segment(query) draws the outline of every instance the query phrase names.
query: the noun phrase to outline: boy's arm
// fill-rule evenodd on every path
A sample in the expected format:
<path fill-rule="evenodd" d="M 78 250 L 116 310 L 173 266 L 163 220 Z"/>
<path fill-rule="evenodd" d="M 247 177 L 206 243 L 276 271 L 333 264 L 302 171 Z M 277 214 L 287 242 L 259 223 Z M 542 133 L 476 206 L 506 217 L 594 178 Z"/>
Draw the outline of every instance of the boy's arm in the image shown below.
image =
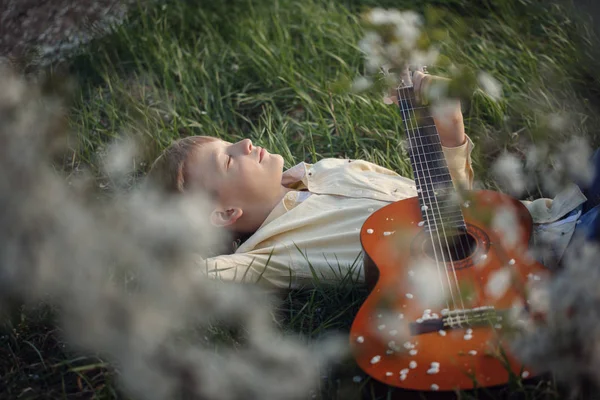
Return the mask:
<path fill-rule="evenodd" d="M 465 135 L 465 141 L 462 145 L 455 147 L 449 147 L 443 146 L 444 155 L 455 187 L 457 187 L 468 190 L 471 190 L 473 185 L 474 173 L 472 166 L 471 153 L 474 146 L 470 138 Z"/>
<path fill-rule="evenodd" d="M 280 262 L 279 257 L 273 257 L 273 254 L 262 254 L 242 253 L 236 254 L 224 255 L 205 259 L 199 258 L 197 263 L 201 271 L 211 278 L 234 282 L 250 283 L 269 288 L 285 288 L 290 287 L 293 277 L 291 269 Z"/>
<path fill-rule="evenodd" d="M 461 107 L 460 100 L 453 98 L 445 98 L 440 107 L 431 107 L 432 115 L 438 132 L 445 156 L 454 185 L 468 190 L 472 189 L 474 174 L 472 167 L 471 154 L 473 147 L 473 143 L 465 134 L 463 117 Z M 424 74 L 420 71 L 414 71 L 413 76 L 413 82 L 417 95 L 424 104 L 430 104 L 439 99 L 435 98 L 443 93 L 447 93 L 447 87 L 450 81 L 449 79 L 428 74 Z"/>
<path fill-rule="evenodd" d="M 474 176 L 471 161 L 471 152 L 473 148 L 473 142 L 465 135 L 463 116 L 459 99 L 445 98 L 441 106 L 431 108 L 432 114 L 440 139 L 445 157 L 455 186 L 459 186 L 471 190 Z M 437 100 L 442 93 L 447 93 L 447 86 L 451 80 L 442 77 L 426 74 L 420 71 L 413 71 L 412 82 L 417 100 L 425 104 L 429 104 L 433 101 Z M 384 100 L 387 104 L 399 103 L 394 90 L 390 91 L 390 96 Z M 408 69 L 403 72 L 408 75 Z M 411 78 L 403 77 L 407 81 Z"/>
<path fill-rule="evenodd" d="M 466 143 L 466 137 L 464 129 L 464 124 L 460 101 L 455 98 L 444 98 L 443 102 L 437 102 L 435 107 L 430 105 L 441 99 L 444 94 L 448 92 L 447 88 L 450 82 L 450 79 L 424 73 L 420 71 L 414 71 L 412 77 L 412 83 L 417 101 L 430 106 L 431 111 L 440 139 L 442 146 L 450 148 L 460 146 Z M 396 95 L 396 89 L 392 87 L 387 97 L 383 98 L 386 104 L 394 104 L 398 105 L 398 99 Z M 407 68 L 402 75 L 406 81 L 410 81 Z"/>

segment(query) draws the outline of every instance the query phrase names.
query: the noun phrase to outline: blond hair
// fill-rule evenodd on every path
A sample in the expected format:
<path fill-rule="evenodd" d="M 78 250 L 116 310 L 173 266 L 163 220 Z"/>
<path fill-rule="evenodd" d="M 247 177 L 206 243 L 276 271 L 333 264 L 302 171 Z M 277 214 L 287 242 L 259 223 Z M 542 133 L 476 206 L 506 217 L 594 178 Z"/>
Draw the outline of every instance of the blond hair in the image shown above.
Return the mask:
<path fill-rule="evenodd" d="M 193 150 L 197 149 L 203 145 L 219 140 L 218 138 L 207 136 L 192 136 L 180 139 L 174 142 L 162 152 L 162 154 L 154 161 L 148 174 L 150 180 L 160 188 L 171 194 L 183 193 L 186 186 L 186 164 Z"/>

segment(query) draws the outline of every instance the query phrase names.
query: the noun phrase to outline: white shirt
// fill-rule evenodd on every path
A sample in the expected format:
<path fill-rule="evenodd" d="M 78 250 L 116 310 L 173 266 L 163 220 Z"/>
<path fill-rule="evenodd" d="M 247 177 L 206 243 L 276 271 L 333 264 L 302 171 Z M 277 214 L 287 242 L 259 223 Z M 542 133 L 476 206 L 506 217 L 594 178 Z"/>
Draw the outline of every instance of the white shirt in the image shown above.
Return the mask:
<path fill-rule="evenodd" d="M 362 265 L 362 252 L 359 233 L 364 221 L 375 211 L 391 203 L 417 195 L 414 181 L 383 167 L 361 160 L 335 159 L 324 159 L 312 165 L 301 163 L 284 172 L 282 184 L 295 190 L 289 192 L 273 210 L 258 230 L 239 247 L 234 254 L 215 257 L 199 261 L 202 271 L 214 277 L 231 281 L 256 283 L 273 288 L 291 288 L 314 284 L 316 279 L 331 283 L 338 283 L 343 279 L 364 280 Z M 530 211 L 535 224 L 533 243 L 537 245 L 550 239 L 556 255 L 562 256 L 574 231 L 576 219 L 565 221 L 556 226 L 548 224 L 558 220 L 587 200 L 574 184 L 558 195 L 554 200 L 544 199 L 524 203 Z M 472 188 L 473 174 L 471 163 L 472 142 L 469 138 L 464 145 L 453 148 L 442 148 L 454 183 Z M 540 257 L 540 261 L 548 263 L 553 262 L 545 252 Z"/>

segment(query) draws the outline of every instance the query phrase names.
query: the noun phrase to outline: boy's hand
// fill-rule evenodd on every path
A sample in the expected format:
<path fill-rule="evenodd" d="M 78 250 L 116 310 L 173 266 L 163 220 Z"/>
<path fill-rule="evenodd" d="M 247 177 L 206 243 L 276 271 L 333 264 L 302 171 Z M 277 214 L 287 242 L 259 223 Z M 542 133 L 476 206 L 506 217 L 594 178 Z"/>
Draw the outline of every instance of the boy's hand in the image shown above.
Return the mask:
<path fill-rule="evenodd" d="M 456 147 L 465 143 L 466 137 L 464 130 L 464 122 L 459 99 L 447 98 L 440 102 L 436 102 L 443 94 L 447 92 L 447 86 L 450 80 L 442 77 L 426 74 L 421 71 L 414 71 L 412 81 L 417 101 L 423 104 L 435 103 L 431 108 L 432 116 L 438 132 L 441 142 L 444 147 Z M 398 104 L 396 88 L 391 88 L 388 97 L 383 99 L 386 104 Z M 406 82 L 410 82 L 410 78 L 408 74 L 408 69 L 405 69 L 400 77 Z"/>

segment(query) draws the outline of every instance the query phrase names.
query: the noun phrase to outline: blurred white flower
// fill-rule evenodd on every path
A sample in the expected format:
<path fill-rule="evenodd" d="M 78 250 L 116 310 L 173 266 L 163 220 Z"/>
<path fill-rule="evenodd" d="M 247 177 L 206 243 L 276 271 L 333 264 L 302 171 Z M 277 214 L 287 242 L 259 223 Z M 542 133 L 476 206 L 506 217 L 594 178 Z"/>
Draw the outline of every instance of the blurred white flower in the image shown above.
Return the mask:
<path fill-rule="evenodd" d="M 500 298 L 504 296 L 509 288 L 511 284 L 512 276 L 512 272 L 510 267 L 503 267 L 489 274 L 488 280 L 485 287 L 485 294 L 495 300 Z"/>
<path fill-rule="evenodd" d="M 413 289 L 414 293 L 420 304 L 429 308 L 435 308 L 445 305 L 445 301 L 450 297 L 450 290 L 456 295 L 459 291 L 457 282 L 452 274 L 447 272 L 444 262 L 437 266 L 436 261 L 428 258 L 414 259 L 408 268 L 412 273 L 407 277 Z"/>
<path fill-rule="evenodd" d="M 480 71 L 477 76 L 478 82 L 483 91 L 489 95 L 493 100 L 499 100 L 502 96 L 502 87 L 500 83 L 492 76 L 488 72 Z"/>
<path fill-rule="evenodd" d="M 133 171 L 135 164 L 135 158 L 138 154 L 138 149 L 136 143 L 130 139 L 131 140 L 117 141 L 113 142 L 107 149 L 103 162 L 103 166 L 104 172 L 110 176 L 121 176 Z"/>
<path fill-rule="evenodd" d="M 528 285 L 528 293 L 527 298 L 530 312 L 540 313 L 541 314 L 546 315 L 551 312 L 550 305 L 550 294 L 548 284 L 547 282 L 542 283 L 537 281 L 531 280 Z"/>
<path fill-rule="evenodd" d="M 354 80 L 352 85 L 351 90 L 356 93 L 359 93 L 368 89 L 372 86 L 373 83 L 371 79 L 361 76 L 359 76 Z"/>
<path fill-rule="evenodd" d="M 436 64 L 440 53 L 438 49 L 431 45 L 428 49 L 424 50 L 416 50 L 411 53 L 408 64 L 418 66 L 428 66 Z"/>
<path fill-rule="evenodd" d="M 200 265 L 205 254 L 222 243 L 223 237 L 208 225 L 208 200 L 203 196 L 168 197 L 149 185 L 138 185 L 125 192 L 118 192 L 108 198 L 98 199 L 95 186 L 71 185 L 50 166 L 54 140 L 64 134 L 54 122 L 66 110 L 53 99 L 44 98 L 37 87 L 28 85 L 22 90 L 22 80 L 0 69 L 0 85 L 11 98 L 0 97 L 0 296 L 0 308 L 7 295 L 28 302 L 47 301 L 57 306 L 62 333 L 71 347 L 90 353 L 101 353 L 106 360 L 118 366 L 118 384 L 129 397 L 160 400 L 181 397 L 211 399 L 299 399 L 318 382 L 319 369 L 331 360 L 342 356 L 344 348 L 338 338 L 316 342 L 310 348 L 296 338 L 286 337 L 275 325 L 272 314 L 272 299 L 252 285 L 225 284 L 208 278 Z M 181 336 L 190 330 L 208 332 L 216 320 L 240 332 L 244 345 L 237 349 L 224 343 L 215 352 L 213 343 L 201 343 L 197 334 Z M 136 146 L 114 142 L 105 160 L 105 170 L 119 173 L 128 171 Z"/>
<path fill-rule="evenodd" d="M 416 49 L 417 42 L 422 33 L 423 19 L 420 15 L 412 11 L 387 10 L 380 8 L 374 8 L 365 14 L 365 21 L 377 26 L 393 26 L 391 37 L 382 37 L 376 32 L 368 30 L 359 42 L 359 47 L 365 55 L 366 67 L 368 72 L 375 73 L 385 64 L 397 67 L 409 64 L 416 65 L 432 65 L 437 58 L 437 49 Z"/>
<path fill-rule="evenodd" d="M 504 248 L 507 249 L 511 249 L 520 244 L 521 230 L 519 220 L 514 210 L 505 206 L 499 206 L 497 209 L 493 210 L 493 216 L 491 226 L 492 230 L 498 235 Z"/>
<path fill-rule="evenodd" d="M 510 153 L 506 152 L 495 160 L 492 167 L 492 173 L 502 187 L 506 190 L 510 192 L 513 196 L 518 197 L 524 192 L 527 186 L 521 162 L 517 157 Z"/>
<path fill-rule="evenodd" d="M 445 98 L 441 98 L 433 99 L 432 103 L 430 106 L 432 116 L 436 119 L 441 120 L 445 120 L 447 121 L 452 118 L 456 110 L 457 104 L 457 100 Z M 434 89 L 429 91 L 428 98 L 432 98 L 432 96 L 439 90 Z M 437 88 L 443 91 L 443 84 L 441 85 L 431 85 L 432 88 Z"/>
<path fill-rule="evenodd" d="M 592 154 L 592 149 L 588 142 L 584 137 L 571 137 L 571 138 L 564 146 L 561 154 L 563 157 L 564 169 L 568 172 L 569 176 L 574 182 L 583 187 L 589 186 L 594 178 L 594 167 L 590 161 Z"/>
<path fill-rule="evenodd" d="M 566 117 L 565 116 L 558 113 L 552 113 L 547 116 L 547 122 L 549 127 L 554 130 L 558 132 L 560 132 L 566 129 L 567 127 L 568 121 Z"/>

